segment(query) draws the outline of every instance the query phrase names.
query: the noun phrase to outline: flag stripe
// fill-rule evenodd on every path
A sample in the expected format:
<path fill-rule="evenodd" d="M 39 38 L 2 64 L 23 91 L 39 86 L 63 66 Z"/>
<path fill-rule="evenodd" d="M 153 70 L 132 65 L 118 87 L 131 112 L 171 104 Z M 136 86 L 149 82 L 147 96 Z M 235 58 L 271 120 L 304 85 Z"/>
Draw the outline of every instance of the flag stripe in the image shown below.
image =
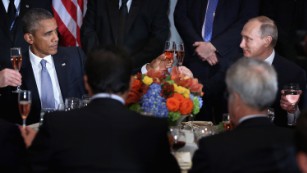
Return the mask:
<path fill-rule="evenodd" d="M 59 32 L 61 36 L 61 44 L 64 46 L 81 46 L 80 31 L 80 30 L 82 23 L 83 17 L 85 14 L 87 0 L 53 0 L 53 10 L 55 18 L 57 21 L 59 29 Z"/>

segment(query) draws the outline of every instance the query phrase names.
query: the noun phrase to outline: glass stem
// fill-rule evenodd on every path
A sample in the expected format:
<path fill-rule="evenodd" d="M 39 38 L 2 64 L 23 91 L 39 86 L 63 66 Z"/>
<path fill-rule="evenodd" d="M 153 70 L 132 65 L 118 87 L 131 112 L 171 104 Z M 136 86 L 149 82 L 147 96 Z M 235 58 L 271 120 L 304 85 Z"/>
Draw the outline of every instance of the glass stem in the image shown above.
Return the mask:
<path fill-rule="evenodd" d="M 26 124 L 26 119 L 23 119 L 23 124 L 22 126 L 25 130 Z"/>

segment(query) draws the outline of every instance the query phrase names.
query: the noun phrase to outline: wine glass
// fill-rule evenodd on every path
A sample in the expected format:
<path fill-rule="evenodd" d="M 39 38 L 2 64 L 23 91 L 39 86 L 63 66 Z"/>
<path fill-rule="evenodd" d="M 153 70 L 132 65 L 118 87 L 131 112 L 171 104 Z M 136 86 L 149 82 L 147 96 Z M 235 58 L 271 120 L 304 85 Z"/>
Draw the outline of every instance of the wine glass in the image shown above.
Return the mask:
<path fill-rule="evenodd" d="M 14 69 L 14 70 L 19 71 L 21 67 L 22 63 L 22 59 L 21 48 L 17 47 L 14 47 L 10 49 L 10 53 L 12 65 Z M 16 90 L 11 92 L 16 93 L 17 93 L 21 91 L 20 86 L 17 86 Z"/>
<path fill-rule="evenodd" d="M 31 91 L 25 90 L 20 90 L 18 93 L 18 99 L 19 111 L 21 115 L 23 121 L 22 125 L 24 129 L 26 125 L 26 120 L 28 115 L 30 112 L 32 99 L 31 96 Z"/>
<path fill-rule="evenodd" d="M 174 127 L 170 127 L 170 131 L 172 138 L 171 144 L 173 151 L 176 151 L 181 148 L 185 146 L 186 142 L 186 140 L 185 133 L 181 130 L 179 126 L 172 126 Z"/>
<path fill-rule="evenodd" d="M 166 58 L 166 60 L 173 61 L 174 55 L 174 51 L 176 50 L 176 46 L 175 42 L 171 41 L 166 41 L 165 44 L 164 54 Z"/>
<path fill-rule="evenodd" d="M 65 111 L 67 111 L 75 109 L 80 108 L 80 100 L 79 98 L 71 97 L 70 98 L 66 98 L 65 101 Z"/>
<path fill-rule="evenodd" d="M 302 92 L 300 89 L 299 85 L 296 83 L 292 83 L 285 85 L 283 88 L 283 95 L 285 95 L 286 100 L 293 106 L 295 106 L 297 103 L 300 97 L 300 95 Z"/>
<path fill-rule="evenodd" d="M 230 120 L 230 117 L 228 113 L 224 113 L 222 116 L 222 120 L 223 126 L 225 131 L 229 131 L 233 128 L 232 127 Z"/>
<path fill-rule="evenodd" d="M 178 45 L 177 43 L 176 50 L 177 65 L 178 66 L 182 66 L 185 54 L 185 50 L 184 45 L 181 41 Z"/>

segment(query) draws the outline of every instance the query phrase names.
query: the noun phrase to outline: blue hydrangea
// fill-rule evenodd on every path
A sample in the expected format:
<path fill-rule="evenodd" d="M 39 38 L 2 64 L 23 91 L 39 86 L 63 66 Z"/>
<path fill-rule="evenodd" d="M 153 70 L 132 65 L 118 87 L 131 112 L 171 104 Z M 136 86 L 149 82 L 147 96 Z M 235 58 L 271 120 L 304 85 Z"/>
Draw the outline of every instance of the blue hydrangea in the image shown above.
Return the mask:
<path fill-rule="evenodd" d="M 147 112 L 153 114 L 154 116 L 161 117 L 166 117 L 168 116 L 168 112 L 165 101 L 166 102 L 165 98 L 161 97 L 160 92 L 161 94 L 161 87 L 159 84 L 153 83 L 154 84 L 150 85 L 148 90 L 146 94 L 141 98 L 141 102 L 142 106 L 141 107 L 144 112 Z"/>

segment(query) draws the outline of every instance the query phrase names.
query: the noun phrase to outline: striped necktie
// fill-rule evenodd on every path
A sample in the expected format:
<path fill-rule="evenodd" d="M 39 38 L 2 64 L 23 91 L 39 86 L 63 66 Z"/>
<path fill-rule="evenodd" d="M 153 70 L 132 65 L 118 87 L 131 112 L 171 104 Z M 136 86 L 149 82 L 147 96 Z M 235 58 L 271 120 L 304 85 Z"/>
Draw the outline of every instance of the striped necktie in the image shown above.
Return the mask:
<path fill-rule="evenodd" d="M 17 12 L 14 2 L 14 0 L 10 0 L 8 8 L 9 25 L 9 30 L 12 31 L 16 17 L 16 12 Z"/>

